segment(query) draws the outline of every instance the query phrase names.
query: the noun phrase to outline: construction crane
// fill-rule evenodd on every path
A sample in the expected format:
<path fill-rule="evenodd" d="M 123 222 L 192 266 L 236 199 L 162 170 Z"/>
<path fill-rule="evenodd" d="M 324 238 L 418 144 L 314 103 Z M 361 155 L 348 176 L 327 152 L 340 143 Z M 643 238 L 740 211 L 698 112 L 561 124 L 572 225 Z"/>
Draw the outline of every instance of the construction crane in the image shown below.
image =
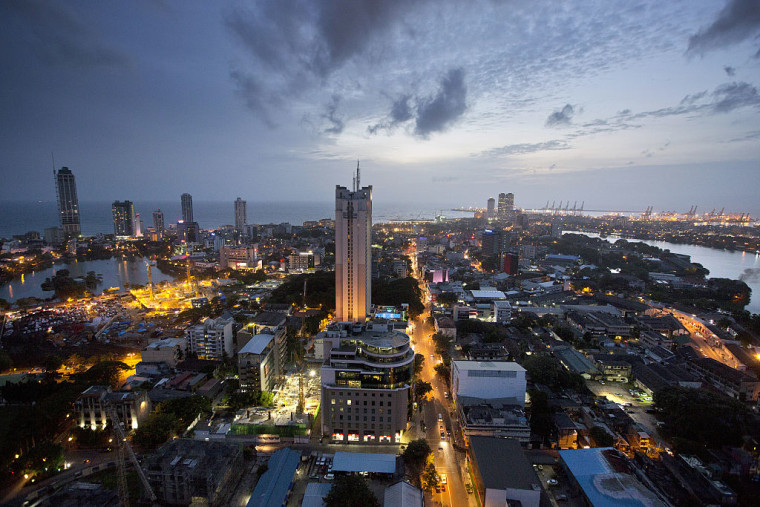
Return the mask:
<path fill-rule="evenodd" d="M 130 443 L 127 439 L 114 405 L 109 403 L 106 408 L 113 430 L 117 443 L 118 464 L 117 469 L 117 482 L 119 493 L 119 505 L 127 507 L 130 505 L 126 479 L 126 463 L 125 456 L 128 457 L 134 466 L 145 490 L 146 495 L 150 498 L 151 503 L 157 503 L 157 498 L 132 448 Z"/>
<path fill-rule="evenodd" d="M 152 261 L 146 260 L 145 259 L 146 269 L 147 267 L 148 284 L 150 299 L 151 302 L 155 301 L 154 300 L 154 291 L 152 279 L 152 271 L 151 269 Z"/>

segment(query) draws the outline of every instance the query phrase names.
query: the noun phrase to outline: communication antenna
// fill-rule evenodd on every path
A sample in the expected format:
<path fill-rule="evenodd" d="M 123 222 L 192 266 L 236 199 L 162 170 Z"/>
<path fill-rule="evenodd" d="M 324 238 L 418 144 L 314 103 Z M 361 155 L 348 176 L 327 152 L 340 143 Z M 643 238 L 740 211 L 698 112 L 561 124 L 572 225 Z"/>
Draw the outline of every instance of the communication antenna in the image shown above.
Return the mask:
<path fill-rule="evenodd" d="M 357 191 L 361 188 L 360 185 L 360 175 L 359 160 L 357 160 L 356 180 L 356 187 L 355 191 Z"/>

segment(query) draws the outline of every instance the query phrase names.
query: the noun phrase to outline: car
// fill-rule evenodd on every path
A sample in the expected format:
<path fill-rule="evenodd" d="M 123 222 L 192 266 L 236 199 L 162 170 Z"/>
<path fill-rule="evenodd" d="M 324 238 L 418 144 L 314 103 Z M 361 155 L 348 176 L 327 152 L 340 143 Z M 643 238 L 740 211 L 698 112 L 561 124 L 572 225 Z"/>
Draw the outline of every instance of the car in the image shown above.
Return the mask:
<path fill-rule="evenodd" d="M 466 482 L 465 487 L 468 494 L 473 494 L 473 488 L 471 484 Z"/>
<path fill-rule="evenodd" d="M 566 494 L 558 494 L 560 495 L 556 495 L 555 498 L 558 501 L 567 501 L 568 498 Z"/>
<path fill-rule="evenodd" d="M 441 487 L 438 483 L 435 487 L 436 492 L 439 493 L 441 492 Z"/>
<path fill-rule="evenodd" d="M 446 484 L 447 482 L 447 478 L 446 474 L 442 473 L 441 475 L 440 473 L 440 480 L 441 484 Z"/>
<path fill-rule="evenodd" d="M 440 433 L 441 440 L 445 440 L 446 436 L 445 437 L 445 433 L 446 432 L 442 431 Z"/>
<path fill-rule="evenodd" d="M 438 415 L 438 421 L 442 421 L 443 420 L 442 415 L 440 412 Z"/>
<path fill-rule="evenodd" d="M 547 480 L 547 484 L 551 486 L 555 486 L 559 484 L 557 480 L 553 478 Z"/>
<path fill-rule="evenodd" d="M 444 492 L 446 491 L 446 484 L 444 483 L 445 484 L 441 484 L 441 491 Z"/>
<path fill-rule="evenodd" d="M 334 474 L 331 472 L 324 476 L 324 479 L 330 481 L 334 479 Z"/>

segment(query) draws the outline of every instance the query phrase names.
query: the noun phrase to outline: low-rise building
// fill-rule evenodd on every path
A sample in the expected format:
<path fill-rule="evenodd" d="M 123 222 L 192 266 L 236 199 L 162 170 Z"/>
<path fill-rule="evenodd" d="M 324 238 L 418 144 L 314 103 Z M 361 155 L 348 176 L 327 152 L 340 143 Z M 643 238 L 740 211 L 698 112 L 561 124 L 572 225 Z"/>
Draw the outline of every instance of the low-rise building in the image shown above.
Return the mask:
<path fill-rule="evenodd" d="M 109 421 L 108 410 L 109 406 L 114 408 L 119 419 L 127 431 L 135 429 L 149 416 L 152 407 L 151 402 L 146 391 L 124 391 L 112 392 L 108 386 L 91 386 L 83 392 L 73 405 L 79 427 L 95 430 L 105 429 Z"/>
<path fill-rule="evenodd" d="M 518 505 L 525 507 L 538 507 L 541 503 L 542 489 L 540 481 L 531 465 L 528 461 L 520 444 L 517 440 L 491 437 L 475 436 L 470 439 L 467 456 L 473 473 L 474 485 L 482 505 L 489 507 L 493 506 Z"/>
<path fill-rule="evenodd" d="M 693 361 L 686 363 L 688 369 L 729 396 L 739 399 L 757 401 L 760 394 L 760 381 L 754 377 L 746 373 L 739 371 L 711 358 L 700 358 Z"/>
<path fill-rule="evenodd" d="M 231 488 L 233 488 L 244 469 L 242 452 L 239 445 L 216 442 L 209 442 L 186 439 L 175 439 L 166 444 L 155 453 L 147 458 L 144 466 L 145 472 L 153 490 L 160 502 L 172 505 L 189 505 L 199 500 L 206 502 L 211 506 L 226 505 L 227 497 Z"/>
<path fill-rule="evenodd" d="M 514 400 L 511 404 L 524 407 L 526 387 L 525 369 L 515 362 L 487 361 L 453 361 L 451 369 L 451 381 L 452 395 L 455 401 L 461 396 L 485 399 L 506 399 Z"/>
<path fill-rule="evenodd" d="M 183 338 L 166 338 L 154 342 L 146 346 L 141 352 L 142 361 L 147 362 L 163 362 L 172 367 L 176 366 L 178 362 L 184 358 L 187 346 L 187 339 Z"/>
<path fill-rule="evenodd" d="M 465 396 L 458 396 L 456 406 L 464 434 L 468 437 L 477 436 L 490 436 L 502 438 L 512 438 L 522 443 L 530 442 L 531 430 L 522 407 L 514 404 L 512 399 L 491 399 L 487 400 Z"/>

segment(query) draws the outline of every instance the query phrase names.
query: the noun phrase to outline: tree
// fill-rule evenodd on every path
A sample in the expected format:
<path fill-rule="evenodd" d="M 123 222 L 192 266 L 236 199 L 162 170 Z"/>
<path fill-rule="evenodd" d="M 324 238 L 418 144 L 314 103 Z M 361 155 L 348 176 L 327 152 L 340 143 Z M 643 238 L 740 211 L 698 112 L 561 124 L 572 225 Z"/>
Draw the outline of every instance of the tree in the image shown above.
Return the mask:
<path fill-rule="evenodd" d="M 420 485 L 420 476 L 431 452 L 428 442 L 424 438 L 411 441 L 403 453 L 402 458 L 409 474 L 415 484 Z"/>
<path fill-rule="evenodd" d="M 62 359 L 59 356 L 51 354 L 46 357 L 44 361 L 44 366 L 47 372 L 52 373 L 56 372 L 62 367 L 63 363 Z"/>
<path fill-rule="evenodd" d="M 4 350 L 0 350 L 0 372 L 10 369 L 12 367 L 13 363 L 9 355 Z"/>
<path fill-rule="evenodd" d="M 423 354 L 418 353 L 416 354 L 415 354 L 413 374 L 415 376 L 419 376 L 419 375 L 422 371 L 423 366 L 424 364 L 425 358 Z"/>
<path fill-rule="evenodd" d="M 436 374 L 440 376 L 447 384 L 447 386 L 450 381 L 450 368 L 443 363 L 438 363 L 434 368 Z"/>
<path fill-rule="evenodd" d="M 360 506 L 375 507 L 379 506 L 378 499 L 369 487 L 366 481 L 361 476 L 353 475 L 348 476 L 339 476 L 335 478 L 334 484 L 324 500 L 326 507 L 351 507 Z"/>
<path fill-rule="evenodd" d="M 425 490 L 432 491 L 440 483 L 440 479 L 436 469 L 432 462 L 427 462 L 423 470 L 421 480 L 422 478 L 422 485 Z"/>
<path fill-rule="evenodd" d="M 421 399 L 425 397 L 428 393 L 432 391 L 432 386 L 429 382 L 418 380 L 415 384 L 415 395 L 417 399 Z"/>
<path fill-rule="evenodd" d="M 455 293 L 451 292 L 443 292 L 437 296 L 437 303 L 444 305 L 452 305 L 458 303 L 458 297 Z"/>
<path fill-rule="evenodd" d="M 598 447 L 609 447 L 613 446 L 614 442 L 613 436 L 608 433 L 605 429 L 600 426 L 593 426 L 589 431 L 589 435 L 594 441 Z"/>
<path fill-rule="evenodd" d="M 529 393 L 531 401 L 531 418 L 530 416 L 531 431 L 545 440 L 550 434 L 553 428 L 553 422 L 551 416 L 551 411 L 548 402 L 548 396 L 542 391 L 531 389 Z"/>

